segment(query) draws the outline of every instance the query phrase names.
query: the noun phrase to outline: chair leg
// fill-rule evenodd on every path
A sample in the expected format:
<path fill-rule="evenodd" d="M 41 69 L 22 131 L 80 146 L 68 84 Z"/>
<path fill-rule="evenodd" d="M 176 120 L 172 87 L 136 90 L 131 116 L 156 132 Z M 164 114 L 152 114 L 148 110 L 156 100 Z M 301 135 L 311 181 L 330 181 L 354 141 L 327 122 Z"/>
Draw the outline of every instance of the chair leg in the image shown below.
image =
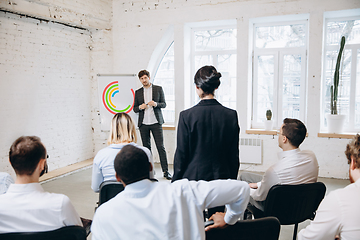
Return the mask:
<path fill-rule="evenodd" d="M 294 229 L 293 240 L 296 240 L 297 238 L 298 224 L 297 222 L 294 226 Z"/>

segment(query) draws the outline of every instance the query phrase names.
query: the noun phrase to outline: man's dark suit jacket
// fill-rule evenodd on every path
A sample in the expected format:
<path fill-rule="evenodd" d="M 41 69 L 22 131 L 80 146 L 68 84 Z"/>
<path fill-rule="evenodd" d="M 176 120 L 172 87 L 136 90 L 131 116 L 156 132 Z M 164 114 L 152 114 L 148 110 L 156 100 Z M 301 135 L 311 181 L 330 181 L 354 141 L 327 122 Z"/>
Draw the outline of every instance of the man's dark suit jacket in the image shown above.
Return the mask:
<path fill-rule="evenodd" d="M 222 106 L 216 99 L 210 99 L 208 100 L 203 100 L 193 107 L 180 113 L 177 134 L 177 147 L 174 158 L 174 170 L 173 181 L 184 178 L 191 180 L 204 180 L 208 181 L 216 179 L 236 179 L 239 167 L 239 133 L 240 129 L 238 123 L 237 111 Z"/>
<path fill-rule="evenodd" d="M 153 108 L 155 116 L 157 120 L 160 125 L 164 123 L 163 114 L 162 116 L 161 108 L 165 108 L 166 106 L 165 98 L 163 90 L 161 86 L 153 85 L 152 86 L 152 100 L 157 103 L 157 106 Z M 142 124 L 144 116 L 144 110 L 139 109 L 139 106 L 144 103 L 144 89 L 142 86 L 141 88 L 135 91 L 135 98 L 134 107 L 133 109 L 135 113 L 139 113 L 138 124 L 139 128 Z"/>

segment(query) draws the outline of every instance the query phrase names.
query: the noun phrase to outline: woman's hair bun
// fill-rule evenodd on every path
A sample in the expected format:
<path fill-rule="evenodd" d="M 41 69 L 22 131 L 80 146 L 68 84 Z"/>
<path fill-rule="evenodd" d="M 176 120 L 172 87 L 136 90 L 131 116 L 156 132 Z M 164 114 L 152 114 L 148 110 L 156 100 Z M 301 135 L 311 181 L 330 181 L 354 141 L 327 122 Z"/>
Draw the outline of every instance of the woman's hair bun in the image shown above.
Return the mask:
<path fill-rule="evenodd" d="M 218 88 L 220 84 L 220 81 L 221 73 L 217 72 L 217 70 L 212 66 L 203 66 L 203 67 L 199 69 L 195 75 L 194 79 L 194 83 L 195 83 L 197 87 L 202 89 L 205 95 L 211 94 L 213 95 L 216 88 Z"/>

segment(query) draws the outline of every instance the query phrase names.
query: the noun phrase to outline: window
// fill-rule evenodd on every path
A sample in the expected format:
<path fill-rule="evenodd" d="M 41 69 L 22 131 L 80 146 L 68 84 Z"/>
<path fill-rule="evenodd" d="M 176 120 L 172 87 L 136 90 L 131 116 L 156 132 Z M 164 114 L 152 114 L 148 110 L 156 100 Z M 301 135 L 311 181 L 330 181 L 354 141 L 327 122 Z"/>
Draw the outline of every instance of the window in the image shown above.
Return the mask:
<path fill-rule="evenodd" d="M 306 19 L 305 21 L 269 23 L 256 23 L 252 24 L 253 30 L 253 84 L 252 107 L 252 128 L 263 128 L 267 109 L 272 110 L 273 114 L 274 127 L 280 127 L 283 119 L 287 117 L 292 118 L 296 118 L 304 121 L 305 117 L 306 89 L 306 57 L 308 33 L 308 24 Z"/>
<path fill-rule="evenodd" d="M 175 103 L 174 80 L 174 43 L 172 42 L 170 46 L 167 50 L 160 63 L 156 72 L 154 76 L 154 84 L 162 86 L 163 90 L 164 90 L 165 98 L 167 106 L 162 111 L 165 123 L 173 124 L 175 120 Z"/>
<path fill-rule="evenodd" d="M 222 74 L 220 87 L 215 92 L 216 99 L 225 106 L 236 110 L 236 64 L 237 34 L 237 30 L 233 27 L 221 27 L 213 28 L 207 27 L 209 28 L 198 28 L 192 29 L 192 48 L 191 52 L 192 60 L 192 75 L 191 80 L 193 83 L 193 77 L 198 69 L 205 65 L 212 65 Z M 193 96 L 193 103 L 196 104 L 199 100 L 199 98 L 195 92 L 195 89 L 192 84 L 193 89 L 191 89 Z"/>
<path fill-rule="evenodd" d="M 322 107 L 323 111 L 322 126 L 326 128 L 326 114 L 330 113 L 330 87 L 333 83 L 333 79 L 337 57 L 339 50 L 341 37 L 345 35 L 346 42 L 340 66 L 340 76 L 338 98 L 338 114 L 346 114 L 345 131 L 356 131 L 360 129 L 360 16 L 353 16 L 355 17 L 337 18 L 326 18 L 324 24 L 324 34 L 323 75 L 323 96 Z M 343 16 L 349 16 L 348 14 Z"/>

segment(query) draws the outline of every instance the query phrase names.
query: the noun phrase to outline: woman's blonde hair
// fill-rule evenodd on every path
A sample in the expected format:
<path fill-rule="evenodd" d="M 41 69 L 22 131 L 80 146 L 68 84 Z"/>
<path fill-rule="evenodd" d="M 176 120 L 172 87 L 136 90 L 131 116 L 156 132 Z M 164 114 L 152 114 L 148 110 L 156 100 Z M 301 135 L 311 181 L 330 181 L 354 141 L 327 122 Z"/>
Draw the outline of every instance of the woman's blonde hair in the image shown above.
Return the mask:
<path fill-rule="evenodd" d="M 111 122 L 111 126 L 110 133 L 108 140 L 108 145 L 116 143 L 131 142 L 137 142 L 137 136 L 135 128 L 135 125 L 133 121 L 129 115 L 125 113 L 119 113 L 115 114 Z"/>

